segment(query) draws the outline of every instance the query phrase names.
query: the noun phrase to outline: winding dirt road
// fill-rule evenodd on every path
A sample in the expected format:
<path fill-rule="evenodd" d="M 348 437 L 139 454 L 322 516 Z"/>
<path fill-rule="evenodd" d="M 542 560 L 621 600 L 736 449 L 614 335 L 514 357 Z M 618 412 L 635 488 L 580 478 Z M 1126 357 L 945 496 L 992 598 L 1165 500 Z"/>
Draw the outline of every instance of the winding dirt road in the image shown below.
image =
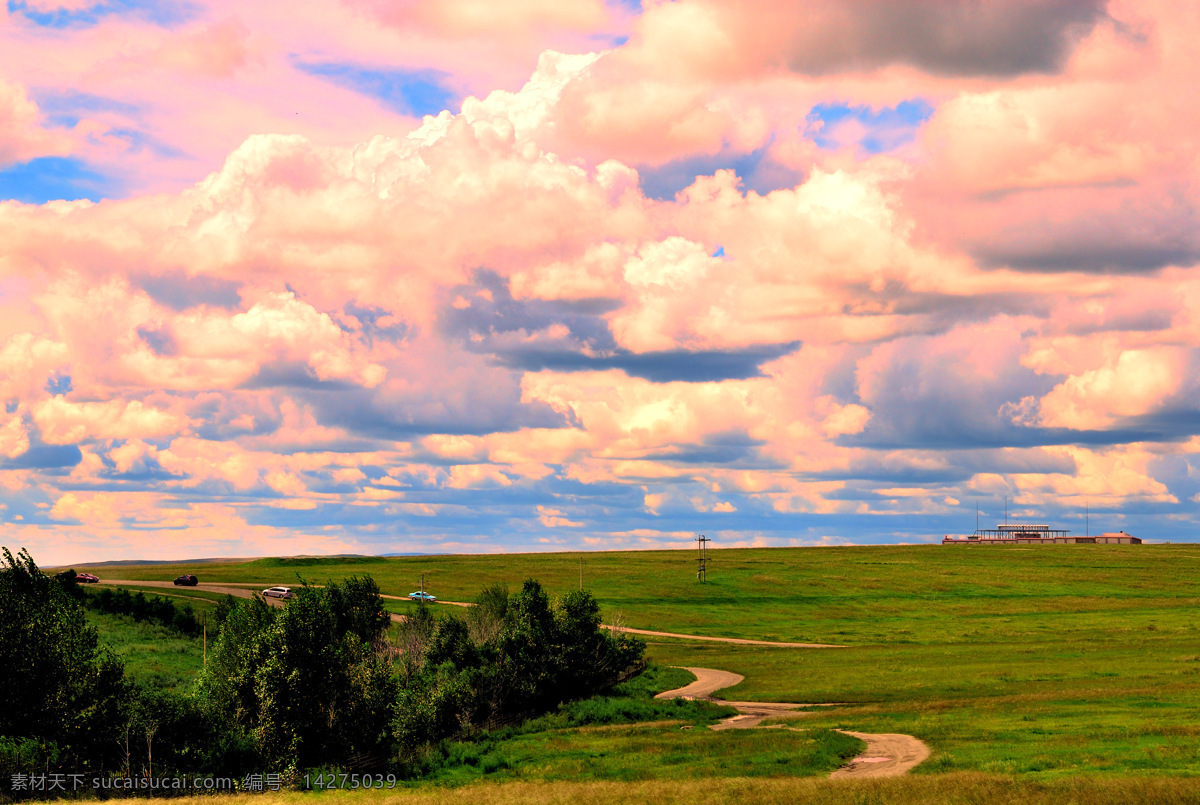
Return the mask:
<path fill-rule="evenodd" d="M 809 708 L 835 706 L 842 703 L 803 704 L 793 703 L 742 702 L 714 699 L 713 694 L 718 690 L 738 684 L 745 678 L 741 675 L 723 670 L 694 667 L 685 667 L 698 678 L 688 686 L 658 694 L 657 699 L 687 698 L 707 700 L 734 707 L 739 713 L 713 726 L 713 730 L 754 728 L 767 718 L 798 717 L 811 713 Z M 883 777 L 897 776 L 905 773 L 929 757 L 930 751 L 925 744 L 912 736 L 900 734 L 873 734 L 843 731 L 847 734 L 862 740 L 867 744 L 867 750 L 845 766 L 832 773 L 833 778 Z"/>
<path fill-rule="evenodd" d="M 735 644 L 764 646 L 786 648 L 810 648 L 815 649 L 844 648 L 848 647 L 843 645 L 812 643 L 802 643 L 771 641 L 710 636 L 704 636 L 665 632 L 607 625 L 601 625 L 606 629 L 616 632 L 622 632 L 644 636 L 661 637 Z"/>
<path fill-rule="evenodd" d="M 833 778 L 889 777 L 904 774 L 928 758 L 930 754 L 928 746 L 912 736 L 901 734 L 873 734 L 843 731 L 847 734 L 862 740 L 868 745 L 865 752 L 852 760 L 848 765 L 831 773 Z"/>

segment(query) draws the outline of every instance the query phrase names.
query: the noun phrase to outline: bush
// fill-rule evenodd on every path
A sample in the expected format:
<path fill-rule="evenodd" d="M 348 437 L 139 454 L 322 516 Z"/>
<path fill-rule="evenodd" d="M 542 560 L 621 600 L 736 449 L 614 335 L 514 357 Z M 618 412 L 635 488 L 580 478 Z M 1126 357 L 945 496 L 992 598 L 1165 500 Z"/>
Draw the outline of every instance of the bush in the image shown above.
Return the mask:
<path fill-rule="evenodd" d="M 257 770 L 258 758 L 252 735 L 224 718 L 203 697 L 143 686 L 134 690 L 125 735 L 124 748 L 128 753 L 122 764 L 127 773 L 145 776 L 177 776 L 181 774 L 220 771 L 222 775 L 239 776 Z"/>

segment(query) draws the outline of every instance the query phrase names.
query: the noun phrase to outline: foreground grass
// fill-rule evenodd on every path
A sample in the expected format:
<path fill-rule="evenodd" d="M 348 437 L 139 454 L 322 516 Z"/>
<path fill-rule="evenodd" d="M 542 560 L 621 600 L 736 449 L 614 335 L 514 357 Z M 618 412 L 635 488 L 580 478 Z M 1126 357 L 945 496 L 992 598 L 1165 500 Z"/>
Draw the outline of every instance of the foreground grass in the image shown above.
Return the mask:
<path fill-rule="evenodd" d="M 865 805 L 925 805 L 929 803 L 956 805 L 988 805 L 1008 803 L 1024 805 L 1127 805 L 1131 803 L 1190 805 L 1200 800 L 1200 780 L 1148 778 L 1113 779 L 1088 777 L 1043 781 L 980 773 L 954 773 L 932 776 L 913 776 L 872 780 L 834 780 L 815 778 L 724 778 L 622 782 L 608 781 L 487 782 L 452 788 L 434 786 L 400 791 L 333 791 L 317 794 L 287 793 L 230 797 L 220 801 L 232 805 L 299 805 L 316 801 L 328 805 L 515 805 L 522 802 L 549 805 L 624 805 L 631 802 L 649 802 L 664 805 L 789 805 L 794 802 L 827 805 L 858 803 Z M 190 797 L 165 800 L 137 800 L 162 805 L 212 805 L 212 797 Z"/>
<path fill-rule="evenodd" d="M 720 777 L 766 777 L 827 775 L 861 751 L 862 741 L 829 730 L 803 731 L 780 729 L 714 731 L 676 721 L 528 732 L 491 745 L 460 744 L 453 747 L 455 766 L 434 774 L 424 782 L 460 784 L 486 775 L 494 779 L 619 781 L 693 779 Z"/>
<path fill-rule="evenodd" d="M 432 749 L 421 770 L 421 784 L 462 785 L 483 779 L 564 780 L 656 780 L 710 777 L 761 777 L 827 775 L 864 749 L 859 739 L 827 730 L 711 730 L 707 727 L 736 713 L 735 709 L 702 701 L 653 699 L 655 693 L 689 684 L 695 677 L 682 669 L 651 666 L 645 673 L 603 695 L 561 706 L 557 711 L 510 728 L 483 733 L 467 741 L 446 741 Z"/>

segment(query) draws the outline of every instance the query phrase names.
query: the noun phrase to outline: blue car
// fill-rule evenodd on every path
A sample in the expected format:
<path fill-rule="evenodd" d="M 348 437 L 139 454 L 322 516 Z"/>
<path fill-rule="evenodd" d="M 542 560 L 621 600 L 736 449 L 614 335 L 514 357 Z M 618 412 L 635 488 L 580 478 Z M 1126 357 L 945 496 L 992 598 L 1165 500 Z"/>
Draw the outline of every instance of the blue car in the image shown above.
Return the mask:
<path fill-rule="evenodd" d="M 416 601 L 433 602 L 437 601 L 436 597 L 430 594 L 423 592 L 417 591 L 409 594 L 408 597 L 412 600 Z"/>

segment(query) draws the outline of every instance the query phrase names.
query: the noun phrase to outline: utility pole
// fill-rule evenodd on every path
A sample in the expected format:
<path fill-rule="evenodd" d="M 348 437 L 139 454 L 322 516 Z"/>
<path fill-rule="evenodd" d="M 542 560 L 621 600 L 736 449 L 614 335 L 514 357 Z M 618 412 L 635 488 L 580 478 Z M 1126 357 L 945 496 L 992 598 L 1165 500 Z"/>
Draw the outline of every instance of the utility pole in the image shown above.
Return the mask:
<path fill-rule="evenodd" d="M 581 555 L 579 559 L 579 590 L 582 591 L 583 589 L 583 566 L 585 562 Z"/>
<path fill-rule="evenodd" d="M 706 582 L 706 564 L 707 562 L 706 545 L 711 540 L 701 533 L 696 539 L 698 546 L 698 560 L 697 580 L 701 583 Z"/>
<path fill-rule="evenodd" d="M 1085 499 L 1085 537 L 1090 537 L 1090 501 Z"/>

